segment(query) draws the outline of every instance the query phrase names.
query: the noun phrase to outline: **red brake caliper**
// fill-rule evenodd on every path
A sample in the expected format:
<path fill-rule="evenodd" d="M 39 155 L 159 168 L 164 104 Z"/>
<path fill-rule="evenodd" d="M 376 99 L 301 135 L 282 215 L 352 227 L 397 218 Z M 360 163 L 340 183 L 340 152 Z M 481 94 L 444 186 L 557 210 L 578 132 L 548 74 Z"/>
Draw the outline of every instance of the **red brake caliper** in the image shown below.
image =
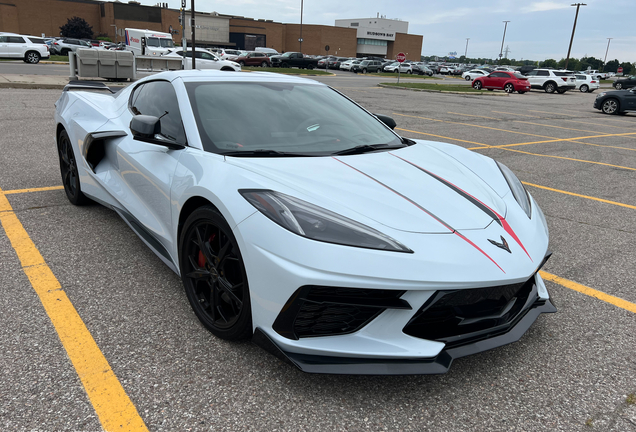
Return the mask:
<path fill-rule="evenodd" d="M 198 256 L 198 264 L 200 268 L 204 268 L 206 263 L 206 259 L 204 255 L 202 250 L 200 250 Z M 214 234 L 210 236 L 209 241 L 211 244 L 216 235 Z"/>

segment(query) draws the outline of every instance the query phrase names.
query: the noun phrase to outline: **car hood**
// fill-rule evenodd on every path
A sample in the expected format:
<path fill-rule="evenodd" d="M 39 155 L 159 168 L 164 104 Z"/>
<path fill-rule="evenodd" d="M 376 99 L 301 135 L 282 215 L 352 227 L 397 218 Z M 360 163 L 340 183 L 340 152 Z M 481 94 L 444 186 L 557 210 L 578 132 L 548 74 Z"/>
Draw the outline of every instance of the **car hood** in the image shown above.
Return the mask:
<path fill-rule="evenodd" d="M 451 230 L 485 229 L 493 220 L 493 212 L 505 217 L 506 211 L 505 203 L 488 184 L 456 160 L 438 149 L 427 145 L 418 144 L 403 149 L 359 155 L 327 157 L 287 158 L 226 158 L 228 163 L 238 166 L 285 186 L 285 193 L 290 189 L 300 192 L 303 199 L 353 218 L 362 215 L 388 227 L 402 231 L 418 233 L 447 233 Z M 270 181 L 262 184 L 267 188 L 276 189 Z"/>

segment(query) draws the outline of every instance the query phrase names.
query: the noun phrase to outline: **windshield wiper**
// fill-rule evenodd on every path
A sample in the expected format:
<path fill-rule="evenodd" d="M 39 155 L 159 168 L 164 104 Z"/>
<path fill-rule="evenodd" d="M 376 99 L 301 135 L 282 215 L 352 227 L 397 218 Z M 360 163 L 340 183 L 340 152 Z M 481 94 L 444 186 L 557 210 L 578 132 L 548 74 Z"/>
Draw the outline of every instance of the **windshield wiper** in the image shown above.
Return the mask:
<path fill-rule="evenodd" d="M 255 149 L 257 150 L 235 151 L 226 152 L 224 153 L 219 153 L 224 156 L 245 157 L 304 157 L 315 156 L 311 155 L 298 153 L 282 152 L 274 150 L 266 149 Z"/>
<path fill-rule="evenodd" d="M 387 150 L 398 149 L 406 147 L 406 145 L 392 145 L 380 144 L 372 145 L 364 144 L 352 148 L 346 149 L 333 153 L 333 155 L 349 155 L 360 154 L 382 150 Z"/>

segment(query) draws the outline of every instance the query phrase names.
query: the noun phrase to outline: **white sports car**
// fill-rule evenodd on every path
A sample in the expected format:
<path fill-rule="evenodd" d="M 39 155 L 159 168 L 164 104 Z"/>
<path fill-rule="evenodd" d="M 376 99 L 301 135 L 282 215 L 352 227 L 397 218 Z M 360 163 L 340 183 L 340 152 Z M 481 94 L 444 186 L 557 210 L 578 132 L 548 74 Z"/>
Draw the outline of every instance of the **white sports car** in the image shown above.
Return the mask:
<path fill-rule="evenodd" d="M 248 338 L 306 372 L 342 374 L 421 374 L 446 372 L 453 359 L 517 341 L 541 313 L 556 311 L 538 271 L 548 257 L 548 230 L 543 214 L 516 176 L 506 167 L 489 158 L 454 145 L 402 138 L 393 131 L 394 120 L 370 113 L 335 90 L 316 81 L 268 73 L 237 74 L 217 71 L 181 71 L 160 73 L 140 80 L 117 93 L 96 85 L 70 83 L 56 103 L 57 143 L 63 183 L 69 201 L 78 205 L 93 200 L 114 210 L 163 262 L 181 276 L 187 296 L 198 319 L 216 336 L 231 340 Z"/>

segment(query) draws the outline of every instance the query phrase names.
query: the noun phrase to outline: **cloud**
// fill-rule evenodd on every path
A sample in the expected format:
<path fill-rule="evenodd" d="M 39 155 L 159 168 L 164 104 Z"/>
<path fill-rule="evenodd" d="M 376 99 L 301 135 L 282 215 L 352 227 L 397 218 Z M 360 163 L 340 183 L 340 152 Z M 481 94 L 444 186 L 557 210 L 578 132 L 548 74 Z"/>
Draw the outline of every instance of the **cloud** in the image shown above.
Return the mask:
<path fill-rule="evenodd" d="M 564 9 L 570 6 L 561 2 L 547 1 L 543 1 L 539 2 L 535 2 L 521 9 L 525 13 L 538 12 L 542 12 L 560 9 Z"/>

